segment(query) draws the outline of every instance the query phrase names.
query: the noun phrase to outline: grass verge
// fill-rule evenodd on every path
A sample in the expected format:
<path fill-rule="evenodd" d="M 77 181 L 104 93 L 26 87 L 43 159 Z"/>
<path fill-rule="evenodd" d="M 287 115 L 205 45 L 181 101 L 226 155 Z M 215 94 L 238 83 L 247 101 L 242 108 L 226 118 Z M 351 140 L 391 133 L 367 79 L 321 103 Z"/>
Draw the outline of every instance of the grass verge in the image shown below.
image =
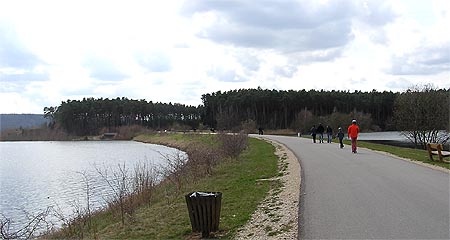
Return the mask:
<path fill-rule="evenodd" d="M 264 198 L 271 188 L 276 188 L 269 182 L 256 180 L 275 177 L 278 173 L 277 158 L 274 154 L 275 150 L 272 145 L 261 140 L 250 138 L 248 148 L 236 158 L 224 160 L 214 167 L 212 174 L 193 181 L 187 177 L 184 182 L 181 193 L 176 194 L 173 185 L 169 182 L 163 182 L 155 190 L 154 196 L 150 204 L 138 208 L 133 216 L 123 224 L 109 212 L 103 212 L 95 215 L 92 219 L 93 231 L 83 233 L 83 238 L 108 239 L 191 239 L 199 237 L 192 233 L 184 195 L 194 191 L 205 191 L 222 192 L 222 204 L 219 231 L 212 236 L 216 238 L 231 238 L 235 235 L 238 228 L 242 226 L 248 221 L 258 205 Z M 166 134 L 168 135 L 143 135 L 136 137 L 138 141 L 174 146 L 182 146 L 196 141 L 209 144 L 212 148 L 216 148 L 218 143 L 216 136 L 210 135 Z M 54 234 L 53 238 L 68 238 L 64 236 Z"/>
<path fill-rule="evenodd" d="M 373 143 L 366 142 L 362 141 L 358 141 L 358 147 L 368 148 L 369 149 L 379 151 L 386 152 L 399 157 L 421 162 L 428 164 L 439 166 L 450 170 L 450 164 L 448 163 L 437 161 L 430 161 L 428 156 L 428 152 L 425 150 L 400 147 L 393 146 Z M 350 141 L 346 141 L 347 144 L 351 145 Z M 434 158 L 437 159 L 437 156 Z"/>

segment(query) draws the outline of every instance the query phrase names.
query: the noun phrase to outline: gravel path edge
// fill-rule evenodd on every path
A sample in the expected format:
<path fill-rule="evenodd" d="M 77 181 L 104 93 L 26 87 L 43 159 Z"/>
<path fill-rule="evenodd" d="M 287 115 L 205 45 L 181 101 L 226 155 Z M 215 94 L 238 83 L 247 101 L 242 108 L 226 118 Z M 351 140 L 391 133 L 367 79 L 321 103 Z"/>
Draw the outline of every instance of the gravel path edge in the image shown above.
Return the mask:
<path fill-rule="evenodd" d="M 298 239 L 298 218 L 301 180 L 301 167 L 297 158 L 292 151 L 282 144 L 271 140 L 256 137 L 272 144 L 276 150 L 275 154 L 278 156 L 278 162 L 279 176 L 271 179 L 261 179 L 258 181 L 278 181 L 280 186 L 270 190 L 265 199 L 258 205 L 257 209 L 252 215 L 251 219 L 243 227 L 238 230 L 235 239 Z"/>

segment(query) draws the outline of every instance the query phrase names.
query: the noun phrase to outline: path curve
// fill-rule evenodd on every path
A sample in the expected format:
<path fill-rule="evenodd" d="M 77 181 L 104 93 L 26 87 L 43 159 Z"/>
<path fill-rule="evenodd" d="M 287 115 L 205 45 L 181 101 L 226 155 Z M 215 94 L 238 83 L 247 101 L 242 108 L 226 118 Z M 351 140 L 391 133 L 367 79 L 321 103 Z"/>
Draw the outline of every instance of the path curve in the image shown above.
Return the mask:
<path fill-rule="evenodd" d="M 358 149 L 358 154 L 352 154 L 348 145 L 342 150 L 336 144 L 313 144 L 310 140 L 303 138 L 280 136 L 264 135 L 265 138 L 279 142 L 285 145 L 296 155 L 300 162 L 302 170 L 302 184 L 300 196 L 299 221 L 299 239 L 450 239 L 450 180 L 448 172 L 439 171 L 398 159 L 390 156 L 366 149 Z"/>

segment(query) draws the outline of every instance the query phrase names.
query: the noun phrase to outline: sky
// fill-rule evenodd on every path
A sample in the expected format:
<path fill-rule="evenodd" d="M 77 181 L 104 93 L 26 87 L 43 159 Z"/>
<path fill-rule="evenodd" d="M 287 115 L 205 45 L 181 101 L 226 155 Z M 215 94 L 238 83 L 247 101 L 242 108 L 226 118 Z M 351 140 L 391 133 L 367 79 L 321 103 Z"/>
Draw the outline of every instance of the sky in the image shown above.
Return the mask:
<path fill-rule="evenodd" d="M 16 0 L 12 1 L 0 0 L 0 113 L 43 113 L 43 107 L 59 106 L 63 100 L 79 100 L 90 97 L 143 99 L 154 102 L 177 103 L 196 106 L 202 104 L 202 94 L 240 89 L 256 88 L 282 90 L 296 90 L 389 91 L 400 92 L 416 85 L 432 84 L 438 88 L 450 88 L 450 1 L 446 0 L 248 0 L 206 0 L 122 1 Z"/>

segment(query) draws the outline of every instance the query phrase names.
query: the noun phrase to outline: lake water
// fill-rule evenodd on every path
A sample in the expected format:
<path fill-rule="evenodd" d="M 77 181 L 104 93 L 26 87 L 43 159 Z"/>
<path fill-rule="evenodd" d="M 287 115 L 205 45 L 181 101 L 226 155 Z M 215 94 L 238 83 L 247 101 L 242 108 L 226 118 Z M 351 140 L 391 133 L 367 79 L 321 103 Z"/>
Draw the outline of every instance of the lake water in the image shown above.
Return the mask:
<path fill-rule="evenodd" d="M 129 172 L 132 173 L 135 165 L 140 164 L 164 165 L 165 159 L 176 154 L 178 150 L 164 146 L 128 141 L 94 141 L 64 142 L 55 141 L 51 142 L 0 142 L 0 214 L 13 220 L 16 227 L 27 222 L 26 218 L 27 214 L 36 214 L 52 206 L 68 217 L 74 210 L 74 206 L 80 205 L 84 207 L 86 196 L 84 176 L 88 177 L 91 188 L 93 208 L 99 208 L 105 205 L 106 200 L 111 191 L 96 169 L 105 170 L 109 169 L 110 173 L 114 169 L 118 170 L 118 165 L 125 165 Z"/>
<path fill-rule="evenodd" d="M 384 144 L 403 147 L 414 148 L 415 148 L 415 145 L 400 132 L 396 131 L 393 131 L 389 132 L 377 132 L 365 133 L 363 132 L 359 134 L 358 139 L 358 140 L 371 142 L 375 143 Z M 446 151 L 450 148 L 450 143 L 448 142 L 443 145 L 443 146 Z M 448 135 L 449 133 L 443 130 L 443 131 L 440 132 L 441 137 L 442 136 Z"/>
<path fill-rule="evenodd" d="M 401 132 L 395 131 L 391 131 L 393 132 L 371 132 L 367 133 L 361 132 L 358 137 L 359 140 L 363 140 L 380 141 L 408 141 L 408 140 Z"/>

